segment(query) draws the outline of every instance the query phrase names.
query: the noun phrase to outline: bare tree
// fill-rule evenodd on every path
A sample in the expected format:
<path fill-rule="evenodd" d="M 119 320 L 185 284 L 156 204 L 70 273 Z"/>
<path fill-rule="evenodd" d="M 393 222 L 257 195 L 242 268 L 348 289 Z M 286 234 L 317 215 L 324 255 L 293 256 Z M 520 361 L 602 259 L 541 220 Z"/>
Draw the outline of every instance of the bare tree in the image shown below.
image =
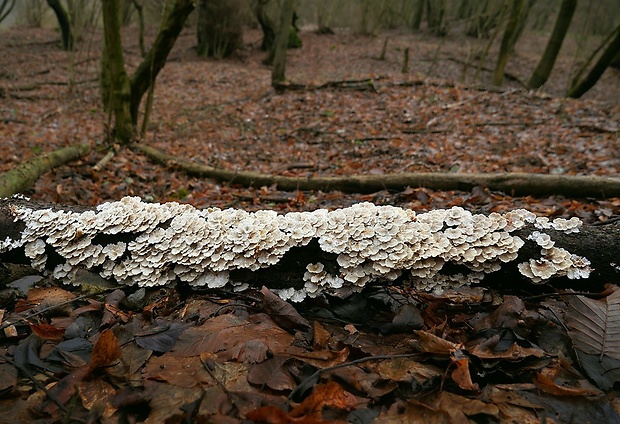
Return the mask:
<path fill-rule="evenodd" d="M 11 12 L 15 4 L 15 0 L 1 0 L 0 3 L 0 22 L 4 21 L 6 18 Z"/>
<path fill-rule="evenodd" d="M 69 17 L 60 0 L 47 0 L 48 5 L 52 8 L 57 18 L 61 32 L 62 38 L 62 46 L 64 50 L 72 50 L 74 43 L 74 38 Z"/>
<path fill-rule="evenodd" d="M 164 16 L 158 35 L 143 61 L 139 65 L 131 77 L 127 75 L 124 64 L 120 31 L 121 26 L 120 5 L 120 0 L 103 0 L 103 9 L 105 40 L 104 50 L 102 56 L 102 98 L 108 110 L 114 114 L 114 137 L 124 143 L 128 143 L 133 139 L 138 120 L 138 112 L 142 98 L 149 88 L 153 85 L 158 74 L 165 65 L 167 57 L 180 33 L 187 18 L 193 9 L 193 0 L 175 0 Z"/>
<path fill-rule="evenodd" d="M 258 0 L 255 6 L 254 11 L 256 17 L 263 33 L 263 39 L 261 43 L 261 50 L 265 51 L 269 51 L 273 48 L 275 41 L 276 33 L 275 24 L 269 16 L 267 12 L 267 7 L 271 0 Z"/>
<path fill-rule="evenodd" d="M 288 45 L 291 23 L 293 15 L 293 0 L 284 0 L 282 6 L 280 13 L 280 19 L 278 31 L 275 42 L 273 53 L 272 86 L 276 87 L 285 81 L 286 50 Z"/>
<path fill-rule="evenodd" d="M 519 25 L 521 20 L 526 18 L 526 13 L 524 13 L 526 6 L 525 0 L 513 0 L 510 14 L 501 43 L 500 50 L 493 75 L 493 83 L 496 85 L 501 86 L 503 82 L 505 67 L 517 41 Z"/>
<path fill-rule="evenodd" d="M 554 28 L 547 45 L 545 51 L 531 77 L 528 83 L 529 88 L 538 88 L 546 82 L 550 74 L 571 22 L 577 5 L 577 0 L 563 0 L 555 23 Z"/>
<path fill-rule="evenodd" d="M 620 23 L 608 36 L 600 46 L 594 52 L 586 63 L 580 70 L 575 77 L 571 86 L 567 92 L 567 97 L 579 98 L 591 88 L 593 87 L 612 62 L 620 53 Z M 590 65 L 596 55 L 601 50 L 603 50 L 599 57 L 586 76 L 581 79 L 581 76 Z"/>
<path fill-rule="evenodd" d="M 242 16 L 242 2 L 239 0 L 200 0 L 198 3 L 198 24 L 197 29 L 198 47 L 197 51 L 200 56 L 210 56 L 218 58 L 226 57 L 232 55 L 242 44 L 243 39 Z"/>

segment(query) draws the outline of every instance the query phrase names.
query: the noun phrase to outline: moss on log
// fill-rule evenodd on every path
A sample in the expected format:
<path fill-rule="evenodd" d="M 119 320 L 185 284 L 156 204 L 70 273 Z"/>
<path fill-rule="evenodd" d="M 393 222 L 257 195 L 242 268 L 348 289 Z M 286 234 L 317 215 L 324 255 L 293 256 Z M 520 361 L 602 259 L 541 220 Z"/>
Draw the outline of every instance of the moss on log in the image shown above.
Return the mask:
<path fill-rule="evenodd" d="M 77 159 L 85 155 L 90 151 L 91 147 L 85 143 L 80 145 L 75 145 L 59 149 L 35 158 L 18 166 L 15 168 L 0 175 L 0 198 L 8 197 L 14 194 L 23 192 L 33 186 L 42 175 L 54 168 Z"/>

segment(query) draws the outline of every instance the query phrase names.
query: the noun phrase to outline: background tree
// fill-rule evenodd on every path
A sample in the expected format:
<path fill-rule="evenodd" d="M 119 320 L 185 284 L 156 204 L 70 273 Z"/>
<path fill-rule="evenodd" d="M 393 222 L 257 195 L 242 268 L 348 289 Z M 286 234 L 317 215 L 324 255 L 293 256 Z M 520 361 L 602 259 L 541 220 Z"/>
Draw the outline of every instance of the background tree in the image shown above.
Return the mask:
<path fill-rule="evenodd" d="M 419 30 L 420 28 L 421 23 L 424 11 L 424 7 L 426 2 L 426 0 L 416 0 L 413 10 L 412 21 L 411 28 L 415 31 Z"/>
<path fill-rule="evenodd" d="M 272 86 L 276 87 L 285 81 L 285 74 L 286 52 L 288 44 L 290 32 L 290 28 L 294 9 L 293 0 L 284 0 L 282 6 L 280 13 L 280 19 L 278 31 L 275 42 L 273 53 Z"/>
<path fill-rule="evenodd" d="M 594 52 L 587 61 L 574 78 L 571 86 L 567 92 L 567 97 L 578 98 L 593 87 L 605 71 L 618 55 L 620 51 L 620 23 L 598 48 Z M 584 78 L 579 79 L 592 62 L 598 51 L 603 50 L 599 58 Z"/>
<path fill-rule="evenodd" d="M 156 39 L 144 59 L 139 65 L 130 78 L 125 71 L 120 31 L 121 27 L 120 0 L 103 0 L 104 35 L 105 39 L 104 50 L 102 56 L 102 75 L 101 79 L 102 97 L 105 108 L 114 114 L 114 127 L 113 136 L 123 143 L 128 143 L 133 139 L 138 121 L 138 111 L 143 96 L 154 83 L 158 74 L 164 66 L 168 55 L 181 31 L 186 20 L 193 9 L 193 0 L 175 0 L 165 14 Z"/>
<path fill-rule="evenodd" d="M 551 35 L 547 45 L 545 51 L 531 77 L 528 83 L 528 86 L 535 89 L 540 87 L 546 82 L 550 74 L 572 20 L 577 4 L 577 0 L 563 0 Z"/>
<path fill-rule="evenodd" d="M 254 13 L 263 33 L 263 37 L 260 48 L 264 51 L 270 51 L 274 45 L 276 34 L 275 24 L 266 11 L 271 0 L 258 0 L 254 9 Z"/>
<path fill-rule="evenodd" d="M 521 20 L 526 18 L 527 14 L 525 0 L 514 0 L 512 3 L 509 19 L 506 25 L 493 75 L 493 83 L 496 85 L 501 86 L 504 78 L 505 67 L 517 41 L 519 27 Z"/>
<path fill-rule="evenodd" d="M 427 0 L 426 4 L 427 18 L 428 27 L 432 34 L 439 36 L 443 36 L 447 34 L 447 29 L 445 25 L 445 19 L 446 4 L 445 0 Z"/>
<path fill-rule="evenodd" d="M 198 45 L 197 52 L 199 56 L 211 56 L 217 58 L 227 57 L 233 54 L 242 45 L 243 39 L 243 23 L 242 10 L 243 4 L 241 0 L 200 0 L 198 3 L 198 20 L 197 31 Z"/>
<path fill-rule="evenodd" d="M 65 50 L 72 50 L 74 43 L 74 38 L 69 17 L 60 0 L 47 0 L 48 5 L 51 7 L 55 14 L 58 21 L 61 32 L 62 38 L 62 48 Z"/>
<path fill-rule="evenodd" d="M 10 14 L 15 4 L 15 0 L 1 0 L 0 3 L 0 23 Z"/>

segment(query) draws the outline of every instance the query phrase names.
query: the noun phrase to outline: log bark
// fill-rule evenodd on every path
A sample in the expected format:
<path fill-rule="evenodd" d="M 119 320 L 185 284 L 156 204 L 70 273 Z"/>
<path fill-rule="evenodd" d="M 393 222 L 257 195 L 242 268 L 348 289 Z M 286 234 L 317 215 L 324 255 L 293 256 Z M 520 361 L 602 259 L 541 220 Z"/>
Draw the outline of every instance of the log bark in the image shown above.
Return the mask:
<path fill-rule="evenodd" d="M 153 286 L 184 282 L 193 286 L 240 288 L 265 285 L 285 298 L 297 300 L 325 293 L 345 296 L 371 284 L 410 285 L 418 289 L 438 292 L 471 285 L 504 284 L 512 289 L 531 290 L 534 284 L 544 283 L 586 291 L 600 290 L 604 284 L 618 280 L 620 273 L 616 253 L 620 248 L 620 219 L 597 225 L 586 225 L 576 219 L 548 221 L 522 209 L 504 214 L 474 215 L 458 207 L 419 214 L 399 208 L 362 203 L 349 208 L 280 215 L 273 211 L 245 212 L 240 210 L 212 208 L 200 211 L 189 205 L 143 203 L 137 198 L 127 198 L 93 208 L 80 208 L 35 203 L 17 198 L 0 200 L 0 262 L 28 263 L 34 268 L 77 285 L 76 272 L 87 269 L 125 285 Z"/>
<path fill-rule="evenodd" d="M 291 177 L 225 170 L 195 163 L 182 158 L 171 156 L 155 148 L 141 144 L 133 144 L 132 149 L 142 152 L 155 162 L 181 170 L 193 176 L 209 178 L 254 187 L 277 185 L 278 189 L 286 191 L 301 190 L 341 191 L 347 193 L 370 193 L 386 189 L 393 190 L 402 190 L 408 187 L 424 187 L 436 190 L 459 190 L 468 191 L 477 185 L 493 190 L 501 191 L 509 195 L 528 195 L 541 196 L 559 194 L 574 198 L 583 197 L 603 198 L 620 196 L 620 179 L 615 178 L 592 176 L 550 175 L 540 174 L 514 173 L 485 174 L 481 173 L 408 173 L 373 175 L 363 175 L 339 177 Z"/>
<path fill-rule="evenodd" d="M 82 144 L 59 149 L 36 158 L 0 175 L 0 198 L 7 197 L 17 193 L 23 192 L 33 186 L 36 181 L 45 173 L 56 167 L 80 158 L 85 155 L 90 151 L 91 147 L 86 144 Z"/>

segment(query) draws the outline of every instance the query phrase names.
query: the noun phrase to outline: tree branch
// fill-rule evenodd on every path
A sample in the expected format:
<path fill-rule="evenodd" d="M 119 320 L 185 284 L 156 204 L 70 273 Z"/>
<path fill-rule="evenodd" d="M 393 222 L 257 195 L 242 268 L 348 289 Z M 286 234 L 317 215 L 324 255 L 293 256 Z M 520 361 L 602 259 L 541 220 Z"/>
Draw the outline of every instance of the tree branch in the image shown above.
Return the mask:
<path fill-rule="evenodd" d="M 11 170 L 0 175 L 0 198 L 10 196 L 14 194 L 22 192 L 30 188 L 45 173 L 54 168 L 79 158 L 85 155 L 90 151 L 91 147 L 86 144 L 80 144 L 59 149 L 35 158 L 28 162 L 22 164 Z"/>
<path fill-rule="evenodd" d="M 278 189 L 287 191 L 294 190 L 312 190 L 331 191 L 336 190 L 348 193 L 370 193 L 386 189 L 402 190 L 408 187 L 425 187 L 437 190 L 470 190 L 476 186 L 484 186 L 491 190 L 497 190 L 512 195 L 543 195 L 560 194 L 572 197 L 620 197 L 620 179 L 595 176 L 580 176 L 513 173 L 488 174 L 478 173 L 408 173 L 338 177 L 290 177 L 221 169 L 195 163 L 182 158 L 171 156 L 155 148 L 141 144 L 132 144 L 132 149 L 142 152 L 155 162 L 181 170 L 193 176 L 203 177 L 255 187 L 277 185 Z"/>

